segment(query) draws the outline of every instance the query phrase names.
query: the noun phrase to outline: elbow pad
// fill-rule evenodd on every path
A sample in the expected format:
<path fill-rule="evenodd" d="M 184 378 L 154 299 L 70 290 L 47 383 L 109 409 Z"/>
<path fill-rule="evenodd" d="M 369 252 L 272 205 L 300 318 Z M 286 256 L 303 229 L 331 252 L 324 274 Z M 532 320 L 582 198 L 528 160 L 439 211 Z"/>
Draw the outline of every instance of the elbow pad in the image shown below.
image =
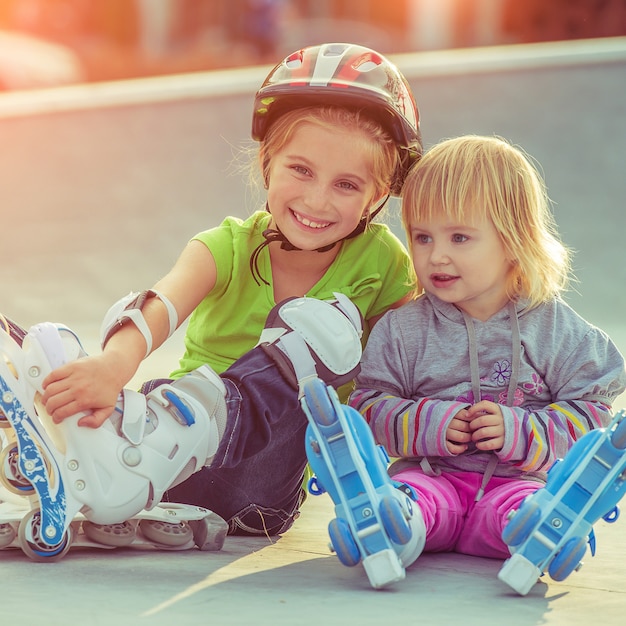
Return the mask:
<path fill-rule="evenodd" d="M 142 292 L 132 292 L 117 301 L 106 313 L 100 329 L 101 346 L 103 350 L 110 338 L 125 325 L 129 322 L 134 323 L 146 342 L 146 353 L 144 358 L 150 354 L 153 340 L 151 331 L 143 315 L 142 310 L 147 300 L 151 298 L 156 297 L 162 301 L 168 313 L 169 325 L 168 339 L 178 327 L 178 315 L 176 309 L 168 298 L 161 293 L 154 290 L 147 290 Z"/>

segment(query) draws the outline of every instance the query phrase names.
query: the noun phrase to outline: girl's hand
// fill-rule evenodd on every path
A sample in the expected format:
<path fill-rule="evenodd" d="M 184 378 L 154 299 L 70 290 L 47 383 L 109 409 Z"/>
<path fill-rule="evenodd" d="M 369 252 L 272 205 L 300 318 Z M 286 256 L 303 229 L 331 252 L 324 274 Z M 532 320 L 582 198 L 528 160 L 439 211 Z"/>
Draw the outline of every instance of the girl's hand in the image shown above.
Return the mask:
<path fill-rule="evenodd" d="M 84 357 L 66 364 L 53 371 L 44 379 L 42 401 L 48 413 L 56 424 L 79 413 L 88 413 L 78 420 L 78 425 L 96 428 L 103 424 L 114 410 L 118 396 L 126 381 L 119 374 L 123 370 L 111 355 L 100 354 L 100 355 Z"/>
<path fill-rule="evenodd" d="M 448 451 L 452 454 L 457 455 L 463 453 L 468 449 L 468 445 L 472 438 L 469 421 L 468 409 L 464 408 L 457 413 L 450 423 L 446 431 L 446 444 Z"/>
<path fill-rule="evenodd" d="M 483 451 L 498 451 L 504 446 L 504 420 L 500 406 L 493 402 L 484 400 L 473 405 L 467 410 L 472 441 L 475 443 L 477 449 Z"/>

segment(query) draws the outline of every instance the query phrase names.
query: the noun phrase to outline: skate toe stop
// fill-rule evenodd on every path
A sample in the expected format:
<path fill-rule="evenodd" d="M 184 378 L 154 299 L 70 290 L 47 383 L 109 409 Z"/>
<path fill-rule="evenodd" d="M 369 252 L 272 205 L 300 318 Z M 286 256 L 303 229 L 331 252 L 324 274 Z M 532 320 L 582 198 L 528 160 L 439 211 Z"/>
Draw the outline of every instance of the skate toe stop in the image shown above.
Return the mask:
<path fill-rule="evenodd" d="M 199 520 L 192 520 L 188 522 L 193 530 L 194 542 L 200 551 L 218 551 L 222 549 L 228 530 L 228 524 L 224 519 L 214 512 L 209 512 L 205 517 Z"/>
<path fill-rule="evenodd" d="M 517 553 L 511 556 L 504 564 L 498 574 L 498 579 L 505 583 L 519 594 L 525 596 L 537 582 L 542 572 L 530 561 L 521 555 Z"/>
<path fill-rule="evenodd" d="M 405 577 L 405 570 L 394 550 L 386 549 L 368 556 L 363 561 L 363 565 L 371 585 L 374 589 L 381 589 L 404 579 Z"/>

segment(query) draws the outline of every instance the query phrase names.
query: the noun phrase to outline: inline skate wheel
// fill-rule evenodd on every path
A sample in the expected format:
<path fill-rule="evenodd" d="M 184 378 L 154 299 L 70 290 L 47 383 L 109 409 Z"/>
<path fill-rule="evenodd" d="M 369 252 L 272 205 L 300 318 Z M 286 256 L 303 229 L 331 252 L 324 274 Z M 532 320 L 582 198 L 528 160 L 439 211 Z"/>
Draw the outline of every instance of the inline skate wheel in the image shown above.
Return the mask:
<path fill-rule="evenodd" d="M 10 524 L 6 523 L 2 523 L 0 526 L 0 548 L 4 548 L 8 546 L 12 543 L 16 536 L 16 532 Z"/>
<path fill-rule="evenodd" d="M 113 547 L 124 547 L 130 545 L 134 540 L 136 533 L 135 529 L 131 523 L 127 521 L 119 523 L 103 525 L 92 522 L 87 520 L 83 522 L 82 529 L 86 537 L 93 542 Z"/>
<path fill-rule="evenodd" d="M 18 535 L 19 544 L 23 552 L 34 561 L 39 562 L 52 562 L 60 560 L 69 550 L 73 539 L 71 527 L 66 530 L 62 539 L 58 544 L 51 546 L 45 543 L 41 538 L 41 517 L 39 509 L 34 509 L 26 514 L 19 524 Z"/>
<path fill-rule="evenodd" d="M 25 496 L 33 495 L 36 492 L 31 484 L 21 473 L 19 467 L 19 453 L 16 445 L 9 445 L 0 452 L 0 481 L 7 490 L 14 494 Z"/>
<path fill-rule="evenodd" d="M 145 519 L 140 522 L 139 526 L 146 539 L 155 543 L 170 547 L 182 547 L 193 539 L 193 531 L 187 522 L 171 523 L 159 520 L 153 520 Z"/>

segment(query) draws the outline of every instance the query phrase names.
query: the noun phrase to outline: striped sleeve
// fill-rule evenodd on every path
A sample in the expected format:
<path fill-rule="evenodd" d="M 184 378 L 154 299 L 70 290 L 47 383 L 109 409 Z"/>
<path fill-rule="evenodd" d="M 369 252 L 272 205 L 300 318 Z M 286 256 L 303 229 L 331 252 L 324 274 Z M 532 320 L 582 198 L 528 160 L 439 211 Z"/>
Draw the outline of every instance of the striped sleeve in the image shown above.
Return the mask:
<path fill-rule="evenodd" d="M 524 471 L 548 470 L 558 458 L 563 458 L 574 443 L 589 431 L 607 426 L 612 418 L 612 412 L 610 407 L 600 402 L 579 400 L 557 402 L 550 404 L 542 410 L 526 410 L 520 407 L 502 407 L 505 423 L 505 439 L 504 446 L 497 454 L 501 461 L 511 463 Z"/>
<path fill-rule="evenodd" d="M 376 442 L 384 446 L 391 457 L 455 456 L 448 451 L 446 444 L 446 432 L 451 420 L 466 404 L 455 401 L 442 401 L 423 398 L 415 400 L 405 399 L 372 389 L 359 388 L 350 395 L 349 404 L 363 415 L 373 432 Z"/>

